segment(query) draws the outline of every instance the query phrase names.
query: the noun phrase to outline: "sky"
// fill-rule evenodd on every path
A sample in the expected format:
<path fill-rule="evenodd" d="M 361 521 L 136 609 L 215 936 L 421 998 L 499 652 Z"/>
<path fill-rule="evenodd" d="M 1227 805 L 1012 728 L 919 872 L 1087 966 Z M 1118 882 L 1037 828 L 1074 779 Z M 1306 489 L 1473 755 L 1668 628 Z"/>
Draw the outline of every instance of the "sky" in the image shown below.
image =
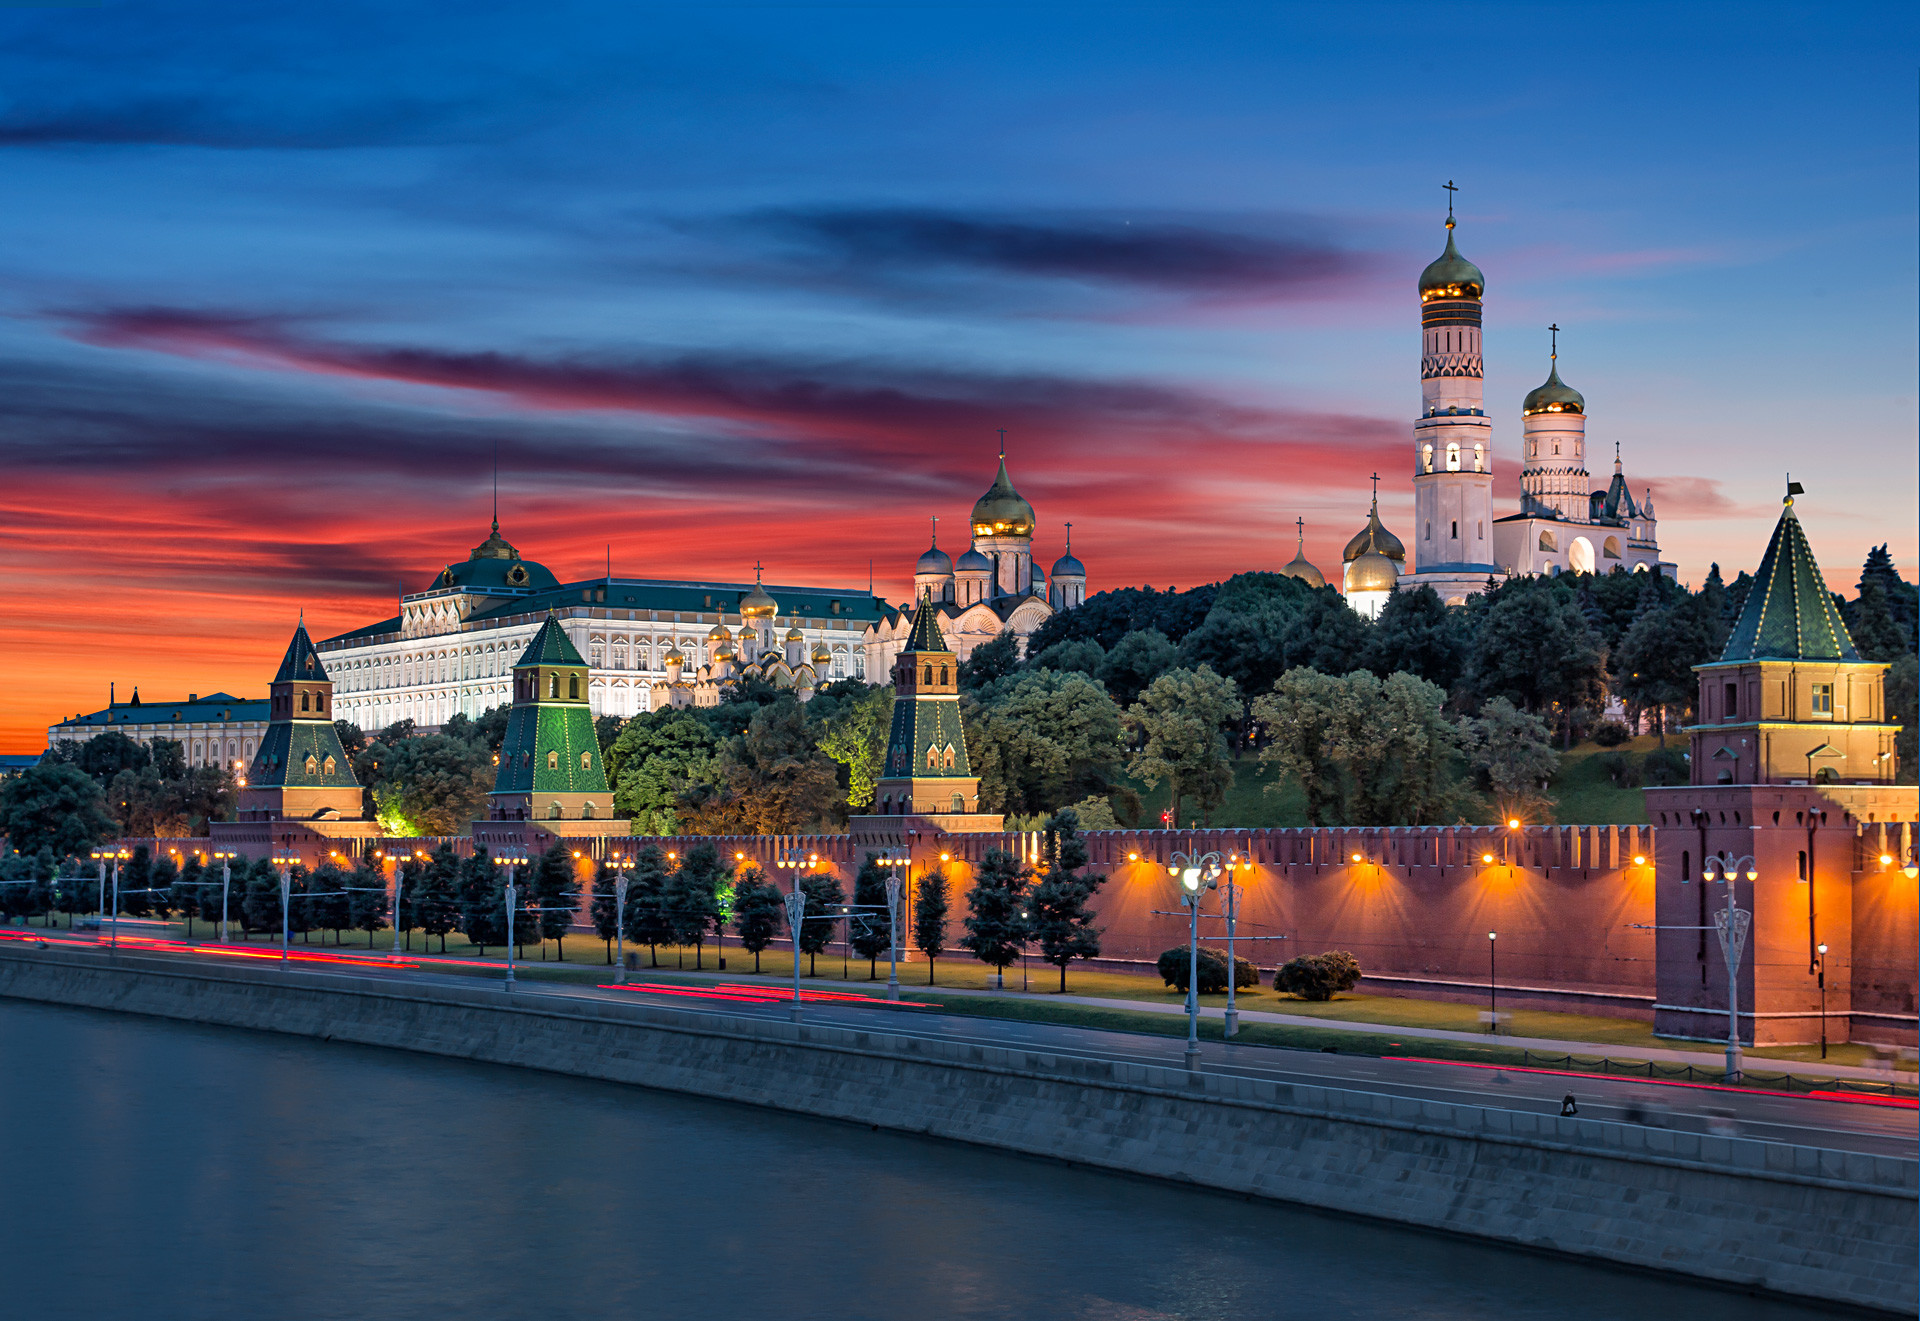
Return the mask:
<path fill-rule="evenodd" d="M 184 4 L 0 9 L 0 571 L 0 751 L 37 751 L 48 723 L 104 705 L 110 680 L 153 701 L 218 690 L 260 696 L 301 610 L 316 637 L 371 623 L 486 536 L 497 452 L 502 533 L 557 574 L 749 580 L 864 587 L 904 600 L 933 516 L 956 554 L 1005 429 L 1010 472 L 1037 512 L 1036 560 L 1049 565 L 1071 532 L 1089 587 L 1189 586 L 1287 562 L 1304 519 L 1307 555 L 1331 573 L 1380 473 L 1383 520 L 1409 537 L 1419 346 L 1416 276 L 1443 247 L 1447 181 L 1458 184 L 1459 246 L 1484 272 L 1488 411 L 1494 416 L 1497 514 L 1515 508 L 1521 396 L 1546 376 L 1548 323 L 1560 325 L 1561 374 L 1588 399 L 1589 467 L 1603 486 L 1616 441 L 1632 485 L 1654 493 L 1662 549 L 1686 582 L 1757 565 L 1788 473 L 1808 488 L 1796 505 L 1832 585 L 1850 595 L 1868 546 L 1886 541 L 1906 577 L 1916 571 L 1916 41 L 1920 11 L 1902 6 L 969 4 L 445 5 Z"/>

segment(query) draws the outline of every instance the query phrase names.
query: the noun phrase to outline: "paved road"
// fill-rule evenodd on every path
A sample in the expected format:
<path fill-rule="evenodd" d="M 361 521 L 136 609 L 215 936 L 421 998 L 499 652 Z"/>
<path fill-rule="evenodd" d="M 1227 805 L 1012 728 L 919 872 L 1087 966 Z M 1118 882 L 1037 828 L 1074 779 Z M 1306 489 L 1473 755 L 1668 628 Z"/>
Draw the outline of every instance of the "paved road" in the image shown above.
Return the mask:
<path fill-rule="evenodd" d="M 1920 1111 L 1847 1101 L 1614 1077 L 1572 1077 L 1560 1074 L 1202 1041 L 1200 1066 L 1208 1071 L 1557 1115 L 1569 1093 L 1583 1117 L 1910 1158 L 1920 1155 Z M 1174 1067 L 1182 1064 L 1185 1042 L 1180 1038 L 1062 1025 L 945 1014 L 937 1008 L 892 1007 L 884 1001 L 807 1002 L 805 1022 L 885 1030 L 907 1036 Z M 666 1004 L 688 1012 L 788 1020 L 791 1005 L 785 1001 L 749 1002 L 700 993 L 710 988 L 655 980 L 655 990 L 637 989 L 650 979 L 637 972 L 626 990 L 547 980 L 520 980 L 513 994 L 527 1001 L 569 999 Z M 475 976 L 432 969 L 302 962 L 301 972 L 361 980 L 474 987 Z M 140 951 L 140 957 L 188 958 L 193 955 Z M 757 982 L 755 992 L 771 992 L 776 986 Z"/>

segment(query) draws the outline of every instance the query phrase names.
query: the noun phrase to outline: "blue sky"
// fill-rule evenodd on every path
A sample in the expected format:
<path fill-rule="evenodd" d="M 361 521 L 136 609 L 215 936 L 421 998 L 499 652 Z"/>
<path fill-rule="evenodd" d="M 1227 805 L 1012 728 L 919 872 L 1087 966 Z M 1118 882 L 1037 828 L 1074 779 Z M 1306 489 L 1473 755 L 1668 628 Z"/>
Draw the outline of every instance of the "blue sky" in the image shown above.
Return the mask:
<path fill-rule="evenodd" d="M 1915 18 L 1902 7 L 825 5 L 442 7 L 107 6 L 0 11 L 0 144 L 10 205 L 0 209 L 0 421 L 13 475 L 1 537 L 27 601 L 85 591 L 104 617 L 81 635 L 16 603 L 0 621 L 31 693 L 23 728 L 92 701 L 86 637 L 142 650 L 155 684 L 243 689 L 303 603 L 326 627 L 356 625 L 484 535 L 492 448 L 501 445 L 506 533 L 563 575 L 593 572 L 611 546 L 617 572 L 743 576 L 761 558 L 783 579 L 862 583 L 870 556 L 895 597 L 934 513 L 957 533 L 1007 426 L 1014 477 L 1039 510 L 1045 564 L 1069 519 L 1092 583 L 1188 584 L 1290 559 L 1295 516 L 1323 568 L 1365 517 L 1366 473 L 1379 469 L 1386 521 L 1406 523 L 1419 342 L 1413 278 L 1442 245 L 1446 179 L 1459 183 L 1460 246 L 1487 273 L 1487 389 L 1503 493 L 1516 489 L 1519 397 L 1545 375 L 1546 324 L 1562 325 L 1562 374 L 1587 395 L 1597 485 L 1619 440 L 1631 480 L 1656 492 L 1663 546 L 1687 580 L 1758 561 L 1788 469 L 1810 489 L 1798 507 L 1835 586 L 1850 587 L 1868 544 L 1887 541 L 1910 576 L 1915 565 Z"/>

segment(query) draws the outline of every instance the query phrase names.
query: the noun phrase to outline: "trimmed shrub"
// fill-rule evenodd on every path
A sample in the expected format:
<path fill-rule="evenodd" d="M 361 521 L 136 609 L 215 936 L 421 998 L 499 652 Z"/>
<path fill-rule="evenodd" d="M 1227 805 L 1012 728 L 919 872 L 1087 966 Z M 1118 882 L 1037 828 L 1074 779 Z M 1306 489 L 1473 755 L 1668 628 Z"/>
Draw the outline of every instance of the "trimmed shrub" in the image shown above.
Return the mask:
<path fill-rule="evenodd" d="M 1343 951 L 1330 951 L 1318 955 L 1302 956 L 1291 960 L 1276 972 L 1275 989 L 1311 1001 L 1328 1001 L 1337 993 L 1351 990 L 1362 976 L 1360 966 L 1351 954 Z"/>
<path fill-rule="evenodd" d="M 1663 749 L 1657 748 L 1648 752 L 1643 763 L 1642 776 L 1645 786 L 1684 785 L 1690 781 L 1690 764 L 1686 753 L 1675 746 Z"/>
<path fill-rule="evenodd" d="M 1626 742 L 1633 736 L 1626 725 L 1616 720 L 1603 720 L 1593 729 L 1592 740 L 1601 747 L 1614 748 Z"/>
<path fill-rule="evenodd" d="M 1620 751 L 1613 751 L 1598 755 L 1597 762 L 1615 787 L 1627 789 L 1640 787 L 1643 777 L 1643 766 L 1640 760 Z"/>
<path fill-rule="evenodd" d="M 1227 956 L 1225 950 L 1201 946 L 1197 953 L 1200 994 L 1223 994 L 1226 989 Z M 1185 944 L 1164 951 L 1156 960 L 1156 967 L 1165 984 L 1183 992 L 1187 989 L 1189 966 L 1189 949 Z M 1236 974 L 1236 989 L 1260 985 L 1258 972 L 1248 959 L 1236 956 L 1234 961 Z"/>

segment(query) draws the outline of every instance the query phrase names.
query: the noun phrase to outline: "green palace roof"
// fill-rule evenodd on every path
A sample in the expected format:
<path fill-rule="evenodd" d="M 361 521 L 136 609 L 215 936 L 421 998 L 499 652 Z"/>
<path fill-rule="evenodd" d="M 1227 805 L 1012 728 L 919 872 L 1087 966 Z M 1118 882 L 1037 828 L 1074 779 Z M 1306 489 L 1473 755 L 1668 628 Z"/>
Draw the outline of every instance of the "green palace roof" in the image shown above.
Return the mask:
<path fill-rule="evenodd" d="M 269 705 L 266 699 L 240 699 L 221 691 L 185 701 L 165 702 L 115 702 L 104 710 L 78 715 L 58 723 L 64 725 L 97 725 L 102 728 L 187 723 L 265 723 L 269 718 Z"/>
<path fill-rule="evenodd" d="M 1794 510 L 1790 492 L 1739 619 L 1720 658 L 1720 663 L 1762 660 L 1804 660 L 1861 661 L 1816 562 Z"/>

